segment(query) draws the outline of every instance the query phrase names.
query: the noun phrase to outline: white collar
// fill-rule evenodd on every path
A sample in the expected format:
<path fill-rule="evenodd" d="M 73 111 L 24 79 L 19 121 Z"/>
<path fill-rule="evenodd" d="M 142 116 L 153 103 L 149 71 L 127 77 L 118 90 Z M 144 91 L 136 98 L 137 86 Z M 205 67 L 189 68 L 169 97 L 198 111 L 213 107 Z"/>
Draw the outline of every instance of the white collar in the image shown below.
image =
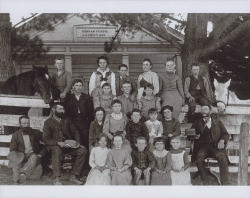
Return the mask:
<path fill-rule="evenodd" d="M 156 157 L 164 157 L 168 152 L 168 151 L 164 149 L 163 151 L 159 151 L 155 149 L 153 152 Z"/>
<path fill-rule="evenodd" d="M 105 71 L 103 71 L 99 68 L 96 70 L 102 73 L 103 74 L 110 71 L 109 67 L 107 67 Z"/>
<path fill-rule="evenodd" d="M 118 120 L 122 119 L 123 116 L 122 111 L 120 114 L 116 114 L 114 112 L 110 114 L 112 115 L 111 116 L 115 119 Z"/>
<path fill-rule="evenodd" d="M 211 116 L 206 124 L 206 125 L 210 130 L 211 127 Z"/>
<path fill-rule="evenodd" d="M 152 121 L 150 120 L 146 121 L 152 124 L 159 124 L 160 121 L 158 120 Z"/>

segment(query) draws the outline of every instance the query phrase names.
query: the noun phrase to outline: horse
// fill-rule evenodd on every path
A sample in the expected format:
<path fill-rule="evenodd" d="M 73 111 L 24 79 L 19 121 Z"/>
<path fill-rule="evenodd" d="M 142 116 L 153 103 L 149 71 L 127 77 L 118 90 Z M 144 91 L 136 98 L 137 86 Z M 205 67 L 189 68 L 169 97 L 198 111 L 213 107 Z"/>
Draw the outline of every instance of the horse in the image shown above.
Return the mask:
<path fill-rule="evenodd" d="M 230 78 L 227 82 L 223 83 L 218 82 L 215 78 L 214 81 L 214 85 L 215 89 L 214 93 L 218 108 L 220 109 L 218 110 L 224 111 L 226 107 L 226 106 L 231 105 L 238 106 L 236 105 L 245 106 L 250 106 L 250 99 L 242 100 L 239 99 L 234 91 L 230 91 L 229 88 L 229 87 L 231 83 L 231 79 Z"/>
<path fill-rule="evenodd" d="M 52 97 L 50 84 L 51 84 L 48 72 L 48 66 L 42 67 L 33 66 L 33 69 L 29 71 L 20 74 L 16 76 L 13 76 L 6 80 L 4 84 L 0 87 L 0 94 L 19 95 L 34 96 L 36 92 L 40 95 L 46 104 L 50 102 Z M 27 115 L 30 108 L 20 107 L 0 106 L 0 113 L 3 114 L 26 115 Z"/>

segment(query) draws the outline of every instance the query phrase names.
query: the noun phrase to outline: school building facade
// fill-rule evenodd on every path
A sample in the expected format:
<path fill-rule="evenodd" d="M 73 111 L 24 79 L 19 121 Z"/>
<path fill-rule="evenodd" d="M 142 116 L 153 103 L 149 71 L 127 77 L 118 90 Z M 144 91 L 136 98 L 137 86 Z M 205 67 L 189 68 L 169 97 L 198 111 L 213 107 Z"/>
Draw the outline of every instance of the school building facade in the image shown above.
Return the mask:
<path fill-rule="evenodd" d="M 88 82 L 90 77 L 91 73 L 97 69 L 97 65 L 96 58 L 102 55 L 107 55 L 110 61 L 109 67 L 116 75 L 118 65 L 123 63 L 129 66 L 129 74 L 132 78 L 137 79 L 138 75 L 142 73 L 142 62 L 144 58 L 150 58 L 153 63 L 153 71 L 159 74 L 165 71 L 165 60 L 170 57 L 177 55 L 176 62 L 177 64 L 176 71 L 178 75 L 182 76 L 182 66 L 180 52 L 171 44 L 165 40 L 147 30 L 142 30 L 135 33 L 128 32 L 119 34 L 120 43 L 116 50 L 107 54 L 104 49 L 104 42 L 106 41 L 110 42 L 112 37 L 116 34 L 116 30 L 120 27 L 106 25 L 99 23 L 92 23 L 88 20 L 84 20 L 84 19 L 75 14 L 71 14 L 64 22 L 60 22 L 54 25 L 54 31 L 40 31 L 29 33 L 31 37 L 39 36 L 43 41 L 46 48 L 48 48 L 47 57 L 34 62 L 35 61 L 21 61 L 16 63 L 17 74 L 30 70 L 33 65 L 48 65 L 50 72 L 55 71 L 54 63 L 54 59 L 58 57 L 64 57 L 66 70 L 71 71 L 73 78 L 80 78 L 84 80 L 84 82 Z M 170 27 L 168 31 L 178 42 L 183 43 L 183 36 Z"/>

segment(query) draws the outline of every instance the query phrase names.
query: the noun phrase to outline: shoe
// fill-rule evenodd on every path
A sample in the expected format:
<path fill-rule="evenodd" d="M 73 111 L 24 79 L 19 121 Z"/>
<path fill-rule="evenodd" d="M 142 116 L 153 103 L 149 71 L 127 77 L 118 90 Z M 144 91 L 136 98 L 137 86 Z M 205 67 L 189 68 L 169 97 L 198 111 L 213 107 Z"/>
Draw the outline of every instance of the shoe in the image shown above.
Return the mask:
<path fill-rule="evenodd" d="M 61 181 L 60 177 L 56 177 L 53 183 L 55 185 L 63 185 Z"/>
<path fill-rule="evenodd" d="M 19 180 L 20 184 L 25 184 L 26 182 L 26 175 L 24 173 L 20 173 L 20 179 Z"/>
<path fill-rule="evenodd" d="M 69 181 L 76 185 L 82 185 L 83 183 L 83 182 L 77 179 L 75 175 L 71 175 L 69 179 Z"/>

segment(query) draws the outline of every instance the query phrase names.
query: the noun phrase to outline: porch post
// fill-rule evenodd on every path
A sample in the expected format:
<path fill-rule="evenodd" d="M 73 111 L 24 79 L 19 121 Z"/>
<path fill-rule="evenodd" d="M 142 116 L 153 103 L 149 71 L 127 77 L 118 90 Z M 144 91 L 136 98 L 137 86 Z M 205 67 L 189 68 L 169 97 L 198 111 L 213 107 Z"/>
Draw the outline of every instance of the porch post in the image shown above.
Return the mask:
<path fill-rule="evenodd" d="M 70 48 L 68 47 L 66 48 L 65 59 L 65 70 L 69 71 L 72 75 L 72 57 L 70 52 Z"/>

